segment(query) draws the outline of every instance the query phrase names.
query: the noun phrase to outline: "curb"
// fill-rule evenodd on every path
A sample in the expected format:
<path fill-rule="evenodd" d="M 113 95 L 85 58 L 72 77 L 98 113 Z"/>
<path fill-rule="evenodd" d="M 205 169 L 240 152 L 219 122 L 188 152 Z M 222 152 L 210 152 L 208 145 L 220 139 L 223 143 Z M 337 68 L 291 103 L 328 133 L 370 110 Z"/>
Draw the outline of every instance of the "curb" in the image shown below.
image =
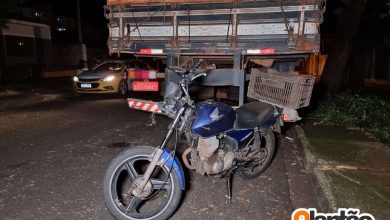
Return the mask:
<path fill-rule="evenodd" d="M 306 135 L 304 131 L 300 125 L 297 125 L 293 127 L 298 137 L 300 143 L 304 150 L 305 160 L 305 169 L 310 175 L 314 183 L 314 187 L 316 192 L 319 196 L 318 197 L 318 202 L 320 206 L 326 210 L 323 211 L 332 212 L 337 212 L 336 200 L 332 191 L 332 187 L 330 181 L 326 176 L 321 170 L 317 168 L 318 160 L 313 152 L 313 148 L 310 144 L 309 140 Z"/>

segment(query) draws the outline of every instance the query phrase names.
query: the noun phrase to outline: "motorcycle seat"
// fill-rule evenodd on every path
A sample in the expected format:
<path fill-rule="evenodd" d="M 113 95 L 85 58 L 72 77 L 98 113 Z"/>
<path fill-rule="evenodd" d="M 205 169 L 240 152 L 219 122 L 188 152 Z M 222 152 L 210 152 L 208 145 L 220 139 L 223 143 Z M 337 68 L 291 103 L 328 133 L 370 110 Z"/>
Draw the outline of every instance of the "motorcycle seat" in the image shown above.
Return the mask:
<path fill-rule="evenodd" d="M 248 129 L 257 127 L 261 127 L 265 124 L 266 124 L 272 119 L 274 119 L 275 108 L 271 105 L 263 102 L 256 101 L 254 102 L 247 103 L 236 109 L 236 118 L 234 126 L 235 129 Z"/>

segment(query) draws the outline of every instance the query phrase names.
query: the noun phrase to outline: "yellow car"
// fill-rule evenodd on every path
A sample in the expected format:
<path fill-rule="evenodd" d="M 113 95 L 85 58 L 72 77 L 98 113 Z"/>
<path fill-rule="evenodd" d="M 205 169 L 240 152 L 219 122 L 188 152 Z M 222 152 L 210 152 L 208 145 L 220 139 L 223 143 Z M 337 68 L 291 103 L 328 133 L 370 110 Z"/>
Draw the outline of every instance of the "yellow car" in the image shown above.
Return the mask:
<path fill-rule="evenodd" d="M 127 94 L 128 87 L 126 78 L 127 72 L 128 61 L 117 61 L 106 61 L 102 63 L 91 69 L 81 73 L 80 75 L 73 77 L 73 86 L 75 94 L 98 93 L 116 93 L 123 96 Z"/>

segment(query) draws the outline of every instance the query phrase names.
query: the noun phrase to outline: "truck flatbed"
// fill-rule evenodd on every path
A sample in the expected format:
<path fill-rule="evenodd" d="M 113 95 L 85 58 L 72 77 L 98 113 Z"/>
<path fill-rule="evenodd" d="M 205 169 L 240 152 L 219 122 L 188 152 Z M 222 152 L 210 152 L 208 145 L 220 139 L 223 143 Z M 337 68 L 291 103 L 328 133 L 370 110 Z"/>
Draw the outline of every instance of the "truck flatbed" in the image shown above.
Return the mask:
<path fill-rule="evenodd" d="M 246 82 L 249 78 L 251 63 L 262 64 L 267 63 L 266 67 L 281 72 L 293 72 L 297 63 L 312 54 L 320 52 L 320 26 L 325 8 L 325 0 L 259 0 L 255 1 L 198 0 L 190 1 L 182 0 L 108 0 L 105 9 L 105 16 L 109 20 L 108 27 L 109 31 L 108 46 L 109 54 L 118 54 L 129 53 L 138 56 L 148 56 L 166 60 L 166 66 L 185 66 L 199 58 L 204 59 L 209 66 L 215 67 L 207 70 L 209 75 L 201 81 L 201 85 L 212 87 L 224 86 L 229 88 L 238 87 L 238 94 L 239 105 L 243 105 L 245 98 Z M 178 76 L 166 69 L 165 78 L 165 84 L 177 81 Z"/>
<path fill-rule="evenodd" d="M 152 1 L 108 0 L 106 16 L 109 20 L 109 35 L 108 44 L 110 53 L 161 54 L 184 54 L 191 55 L 195 54 L 214 55 L 232 55 L 238 51 L 242 54 L 278 54 L 315 53 L 319 51 L 319 24 L 322 17 L 322 13 L 319 1 L 304 1 L 300 0 L 290 1 L 203 1 L 180 1 L 176 0 L 166 1 Z"/>

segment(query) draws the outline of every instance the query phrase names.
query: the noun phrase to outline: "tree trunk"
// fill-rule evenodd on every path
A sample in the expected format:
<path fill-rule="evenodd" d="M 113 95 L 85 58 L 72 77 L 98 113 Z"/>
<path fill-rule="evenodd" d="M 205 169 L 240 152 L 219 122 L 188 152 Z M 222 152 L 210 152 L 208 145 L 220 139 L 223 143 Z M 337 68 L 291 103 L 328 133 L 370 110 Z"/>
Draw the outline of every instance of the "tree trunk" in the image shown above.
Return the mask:
<path fill-rule="evenodd" d="M 321 93 L 326 94 L 330 93 L 332 94 L 340 92 L 343 89 L 347 82 L 349 65 L 351 58 L 351 53 L 356 41 L 355 40 L 360 28 L 360 24 L 366 8 L 367 1 L 361 0 L 350 0 L 343 13 L 338 16 L 338 24 L 337 33 L 335 37 L 333 46 L 328 58 L 321 81 Z"/>

